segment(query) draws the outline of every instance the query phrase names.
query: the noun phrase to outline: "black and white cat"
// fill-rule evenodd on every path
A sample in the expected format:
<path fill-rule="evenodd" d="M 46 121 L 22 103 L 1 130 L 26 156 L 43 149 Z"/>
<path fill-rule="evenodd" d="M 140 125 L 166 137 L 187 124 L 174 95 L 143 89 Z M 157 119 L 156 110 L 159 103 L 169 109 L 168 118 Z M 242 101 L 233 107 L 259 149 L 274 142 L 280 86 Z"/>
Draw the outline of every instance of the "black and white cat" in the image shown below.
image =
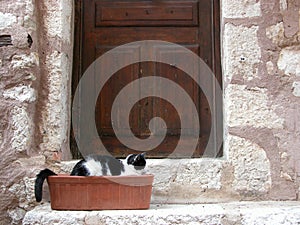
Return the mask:
<path fill-rule="evenodd" d="M 91 155 L 80 161 L 75 165 L 70 175 L 73 176 L 116 176 L 121 175 L 119 176 L 132 175 L 141 175 L 145 173 L 144 169 L 146 165 L 145 153 L 138 154 L 129 154 L 125 160 L 120 160 L 115 158 L 111 156 L 95 155 Z M 37 202 L 40 202 L 42 199 L 42 189 L 44 181 L 48 176 L 57 175 L 52 171 L 48 169 L 44 169 L 37 175 L 35 183 L 35 197 Z"/>

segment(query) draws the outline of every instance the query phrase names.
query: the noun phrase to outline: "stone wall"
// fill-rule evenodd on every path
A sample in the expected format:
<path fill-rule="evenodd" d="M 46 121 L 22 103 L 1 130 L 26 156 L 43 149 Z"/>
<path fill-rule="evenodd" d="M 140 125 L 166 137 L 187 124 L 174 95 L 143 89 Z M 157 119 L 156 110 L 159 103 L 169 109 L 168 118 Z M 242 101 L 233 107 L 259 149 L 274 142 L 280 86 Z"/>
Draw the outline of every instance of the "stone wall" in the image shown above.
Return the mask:
<path fill-rule="evenodd" d="M 299 85 L 300 57 L 299 53 L 300 43 L 300 20 L 299 1 L 286 0 L 274 1 L 241 1 L 225 0 L 222 7 L 223 19 L 223 62 L 225 99 L 224 103 L 226 134 L 229 161 L 232 161 L 234 168 L 234 177 L 233 188 L 240 193 L 245 191 L 254 193 L 258 190 L 249 187 L 254 186 L 253 181 L 261 186 L 264 182 L 262 189 L 267 194 L 264 198 L 277 199 L 297 199 L 299 184 L 299 174 L 300 156 L 299 151 L 300 113 Z M 249 175 L 253 180 L 248 186 L 244 179 Z M 246 165 L 250 165 L 248 175 L 244 175 Z M 249 160 L 253 160 L 257 165 L 249 164 Z M 260 170 L 255 173 L 253 169 Z"/>
<path fill-rule="evenodd" d="M 149 171 L 155 175 L 152 202 L 171 203 L 223 202 L 237 200 L 298 200 L 300 178 L 300 138 L 300 31 L 299 0 L 222 0 L 222 62 L 224 90 L 224 157 L 219 159 L 161 160 L 149 160 Z M 52 0 L 48 1 L 20 0 L 13 1 L 2 0 L 0 7 L 0 41 L 3 36 L 8 38 L 8 45 L 0 47 L 0 188 L 0 224 L 20 223 L 26 212 L 36 205 L 33 194 L 33 185 L 35 174 L 42 168 L 48 167 L 57 171 L 69 172 L 74 162 L 65 162 L 61 160 L 70 158 L 68 143 L 70 120 L 70 91 L 72 60 L 73 30 L 73 0 Z"/>
<path fill-rule="evenodd" d="M 12 1 L 2 0 L 0 6 L 0 43 L 4 36 L 7 41 L 0 48 L 0 159 L 0 224 L 20 223 L 26 211 L 36 205 L 33 194 L 35 174 L 42 168 L 61 158 L 61 152 L 68 148 L 70 99 L 70 73 L 72 64 L 73 14 L 73 0 L 49 1 L 21 0 Z"/>

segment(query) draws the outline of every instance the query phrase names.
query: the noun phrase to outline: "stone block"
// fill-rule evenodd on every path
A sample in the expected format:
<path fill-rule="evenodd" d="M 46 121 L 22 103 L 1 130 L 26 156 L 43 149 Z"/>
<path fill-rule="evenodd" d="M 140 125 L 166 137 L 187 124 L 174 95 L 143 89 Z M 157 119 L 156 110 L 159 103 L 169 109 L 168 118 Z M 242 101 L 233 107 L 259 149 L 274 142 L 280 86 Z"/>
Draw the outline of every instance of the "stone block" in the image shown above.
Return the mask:
<path fill-rule="evenodd" d="M 276 24 L 266 28 L 266 35 L 274 44 L 278 45 L 282 45 L 285 39 L 284 32 L 284 27 L 283 22 L 280 22 Z"/>
<path fill-rule="evenodd" d="M 293 92 L 294 96 L 299 97 L 300 97 L 300 82 L 296 81 L 295 82 L 294 81 L 292 86 L 293 88 Z"/>
<path fill-rule="evenodd" d="M 224 36 L 224 43 L 223 47 L 224 53 L 223 57 L 224 75 L 227 82 L 230 82 L 233 78 L 237 80 L 243 80 L 248 81 L 258 77 L 258 73 L 257 64 L 260 63 L 261 55 L 261 51 L 260 47 L 258 43 L 258 39 L 257 35 L 258 27 L 256 26 L 249 27 L 241 26 L 235 26 L 229 23 L 225 25 Z"/>
<path fill-rule="evenodd" d="M 289 47 L 282 49 L 279 55 L 279 57 L 277 65 L 279 69 L 283 71 L 286 75 L 293 75 L 300 76 L 300 50 L 293 47 Z"/>
<path fill-rule="evenodd" d="M 17 22 L 17 17 L 14 15 L 10 13 L 6 13 L 0 12 L 0 30 L 3 29 L 10 27 L 15 23 Z"/>
<path fill-rule="evenodd" d="M 22 54 L 13 56 L 12 59 L 11 63 L 12 69 L 26 69 L 34 67 L 39 65 L 39 58 L 37 53 L 36 52 L 32 52 L 29 54 Z"/>
<path fill-rule="evenodd" d="M 229 144 L 231 147 L 229 154 L 229 159 L 233 165 L 234 171 L 234 180 L 231 186 L 237 191 L 248 195 L 252 193 L 252 195 L 258 196 L 266 193 L 270 190 L 272 181 L 271 180 L 271 175 L 270 162 L 266 155 L 265 151 L 260 147 L 257 144 L 253 143 L 246 139 L 234 136 L 229 135 L 228 140 Z"/>
<path fill-rule="evenodd" d="M 266 63 L 266 68 L 269 75 L 273 75 L 274 73 L 274 66 L 273 62 L 269 61 L 267 62 Z"/>
<path fill-rule="evenodd" d="M 280 0 L 280 10 L 282 11 L 287 10 L 288 5 L 287 4 L 287 0 Z"/>
<path fill-rule="evenodd" d="M 20 224 L 26 213 L 27 212 L 23 209 L 18 207 L 17 208 L 10 210 L 8 210 L 8 214 L 12 220 L 11 223 L 12 224 Z"/>
<path fill-rule="evenodd" d="M 261 2 L 258 0 L 225 0 L 223 1 L 222 2 L 222 13 L 225 18 L 249 18 L 254 17 L 261 16 Z"/>
<path fill-rule="evenodd" d="M 288 38 L 292 37 L 298 33 L 299 31 L 299 20 L 300 16 L 299 12 L 300 8 L 296 6 L 293 7 L 291 3 L 290 2 L 289 10 L 283 12 L 283 21 L 285 29 L 285 36 Z"/>
<path fill-rule="evenodd" d="M 71 27 L 69 24 L 72 22 L 72 18 L 73 4 L 71 0 L 64 0 L 66 1 L 51 2 L 44 4 L 47 8 L 48 13 L 45 19 L 45 25 L 47 29 L 46 30 L 49 37 L 58 37 L 64 41 L 68 42 L 69 44 L 72 38 L 72 34 Z"/>
<path fill-rule="evenodd" d="M 270 100 L 267 94 L 267 90 L 263 88 L 256 88 L 248 89 L 245 85 L 241 85 L 229 84 L 226 90 L 225 97 L 225 101 L 226 121 L 227 125 L 231 127 L 244 126 L 262 127 L 273 128 L 283 128 L 284 119 L 280 118 L 275 112 L 276 108 L 276 105 L 269 105 Z"/>
<path fill-rule="evenodd" d="M 28 35 L 29 35 L 27 30 L 26 29 L 22 27 L 23 28 L 18 28 L 18 29 L 12 36 L 12 43 L 14 47 L 22 49 L 26 49 L 30 47 L 31 45 L 28 41 Z"/>
<path fill-rule="evenodd" d="M 51 54 L 47 55 L 46 62 L 47 70 L 49 71 L 49 75 L 46 82 L 48 83 L 49 91 L 46 101 L 46 109 L 42 113 L 43 121 L 41 127 L 44 133 L 43 142 L 40 147 L 44 150 L 56 151 L 60 151 L 62 147 L 62 143 L 66 144 L 68 137 L 68 130 L 69 122 L 68 118 L 69 84 L 69 75 L 68 71 L 69 67 L 69 61 L 67 55 L 54 50 Z"/>
<path fill-rule="evenodd" d="M 28 86 L 18 86 L 6 90 L 3 92 L 3 96 L 5 99 L 16 100 L 20 102 L 34 102 L 36 99 L 36 95 L 35 91 L 32 87 Z"/>
<path fill-rule="evenodd" d="M 11 146 L 16 152 L 17 153 L 24 153 L 28 150 L 31 143 L 31 120 L 25 108 L 25 107 L 14 106 L 10 113 L 12 126 L 12 133 Z"/>

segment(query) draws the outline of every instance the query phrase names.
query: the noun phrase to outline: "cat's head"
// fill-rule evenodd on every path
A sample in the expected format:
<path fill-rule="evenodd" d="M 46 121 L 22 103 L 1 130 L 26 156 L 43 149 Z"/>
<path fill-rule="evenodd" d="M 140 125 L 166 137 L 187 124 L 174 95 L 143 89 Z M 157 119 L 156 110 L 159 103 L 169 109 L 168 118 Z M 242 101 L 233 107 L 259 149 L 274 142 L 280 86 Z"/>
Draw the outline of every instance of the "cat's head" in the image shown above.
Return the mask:
<path fill-rule="evenodd" d="M 142 153 L 138 154 L 131 154 L 127 156 L 126 161 L 128 165 L 133 165 L 136 170 L 141 170 L 145 168 L 146 164 L 145 155 L 147 153 Z"/>

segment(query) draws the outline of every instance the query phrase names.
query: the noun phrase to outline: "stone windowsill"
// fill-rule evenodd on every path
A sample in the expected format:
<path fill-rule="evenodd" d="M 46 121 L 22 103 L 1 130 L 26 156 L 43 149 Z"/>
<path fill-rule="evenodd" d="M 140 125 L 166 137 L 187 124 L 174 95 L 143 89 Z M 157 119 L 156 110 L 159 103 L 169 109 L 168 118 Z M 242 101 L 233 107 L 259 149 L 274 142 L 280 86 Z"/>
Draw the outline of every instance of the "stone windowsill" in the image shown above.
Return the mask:
<path fill-rule="evenodd" d="M 180 204 L 170 205 L 158 205 L 154 204 L 147 210 L 114 210 L 92 211 L 61 211 L 51 210 L 49 203 L 43 204 L 28 212 L 23 221 L 23 225 L 46 224 L 83 224 L 87 225 L 98 224 L 171 224 L 300 224 L 300 202 L 295 202 L 289 201 L 287 202 L 238 202 L 215 204 L 193 204 L 187 205 Z"/>

